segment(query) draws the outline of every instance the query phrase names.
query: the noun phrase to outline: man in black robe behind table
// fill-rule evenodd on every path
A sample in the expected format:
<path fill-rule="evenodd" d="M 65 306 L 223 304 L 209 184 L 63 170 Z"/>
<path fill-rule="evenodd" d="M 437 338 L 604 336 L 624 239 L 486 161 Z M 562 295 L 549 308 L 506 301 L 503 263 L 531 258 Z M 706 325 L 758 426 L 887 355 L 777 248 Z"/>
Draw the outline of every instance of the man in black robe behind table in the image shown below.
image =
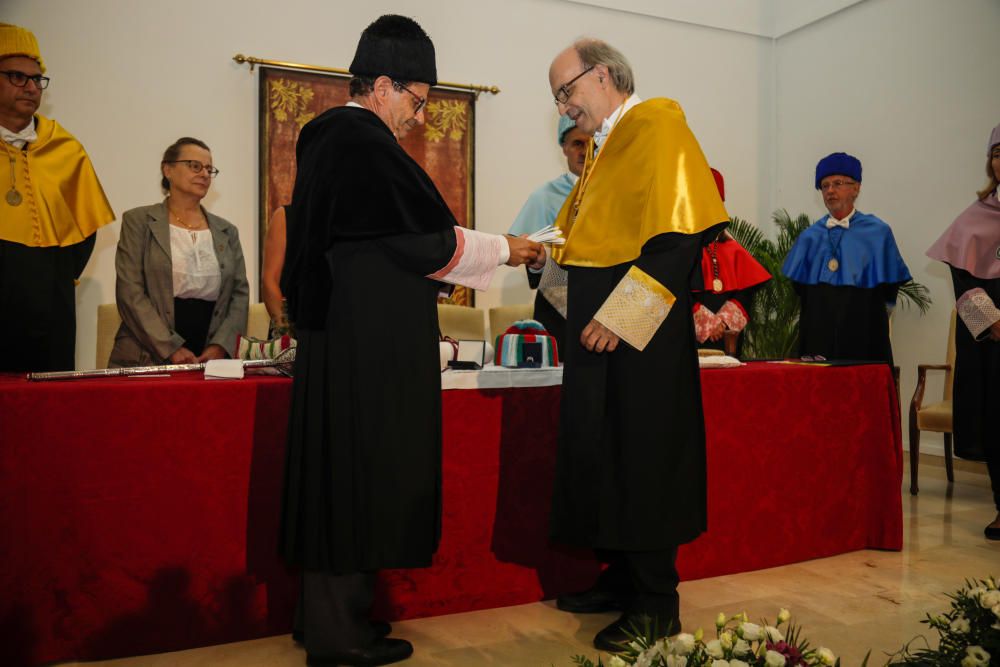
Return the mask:
<path fill-rule="evenodd" d="M 558 598 L 558 608 L 578 614 L 621 609 L 622 616 L 597 634 L 593 641 L 600 650 L 619 650 L 629 625 L 645 614 L 656 622 L 660 636 L 680 629 L 675 559 L 678 545 L 693 540 L 706 529 L 706 481 L 704 424 L 689 282 L 707 236 L 714 239 L 728 218 L 705 158 L 677 103 L 663 98 L 641 101 L 634 93 L 634 76 L 623 54 L 601 41 L 586 39 L 562 51 L 550 65 L 549 82 L 559 110 L 594 137 L 584 170 L 556 220 L 566 239 L 563 248 L 553 248 L 551 259 L 567 270 L 567 326 L 560 434 L 551 520 L 554 541 L 592 548 L 609 565 L 592 589 Z"/>
<path fill-rule="evenodd" d="M 386 638 L 388 624 L 369 622 L 376 570 L 430 566 L 440 533 L 441 435 L 440 377 L 436 299 L 440 280 L 484 289 L 499 263 L 515 265 L 538 260 L 542 246 L 524 239 L 485 234 L 460 228 L 427 173 L 399 146 L 398 139 L 423 121 L 423 107 L 436 74 L 433 44 L 418 24 L 406 17 L 387 15 L 372 23 L 362 34 L 352 66 L 351 103 L 327 111 L 303 128 L 296 149 L 298 171 L 288 218 L 286 259 L 281 286 L 299 337 L 290 415 L 280 547 L 284 560 L 303 569 L 303 584 L 293 636 L 305 644 L 308 664 L 381 665 L 405 659 L 413 652 L 408 641 Z"/>
<path fill-rule="evenodd" d="M 861 190 L 862 164 L 856 157 L 841 152 L 831 154 L 820 160 L 816 167 L 815 186 L 822 194 L 828 213 L 802 232 L 787 255 L 782 269 L 785 276 L 792 281 L 800 300 L 799 331 L 799 352 L 801 356 L 823 357 L 828 360 L 883 361 L 893 366 L 890 336 L 889 315 L 895 304 L 899 286 L 912 278 L 898 249 L 889 225 L 874 215 L 860 212 L 854 206 Z"/>

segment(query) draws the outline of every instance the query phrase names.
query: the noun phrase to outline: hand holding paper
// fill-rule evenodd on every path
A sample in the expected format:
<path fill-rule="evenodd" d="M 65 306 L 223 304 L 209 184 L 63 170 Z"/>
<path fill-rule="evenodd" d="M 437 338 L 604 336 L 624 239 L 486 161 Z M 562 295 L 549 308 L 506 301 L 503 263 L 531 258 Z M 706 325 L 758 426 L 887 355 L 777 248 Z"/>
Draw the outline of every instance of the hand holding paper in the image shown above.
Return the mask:
<path fill-rule="evenodd" d="M 539 243 L 526 237 L 521 237 L 507 236 L 506 239 L 509 245 L 510 255 L 506 263 L 510 266 L 519 266 L 522 264 L 533 264 L 537 263 L 539 255 L 544 256 L 544 247 Z"/>

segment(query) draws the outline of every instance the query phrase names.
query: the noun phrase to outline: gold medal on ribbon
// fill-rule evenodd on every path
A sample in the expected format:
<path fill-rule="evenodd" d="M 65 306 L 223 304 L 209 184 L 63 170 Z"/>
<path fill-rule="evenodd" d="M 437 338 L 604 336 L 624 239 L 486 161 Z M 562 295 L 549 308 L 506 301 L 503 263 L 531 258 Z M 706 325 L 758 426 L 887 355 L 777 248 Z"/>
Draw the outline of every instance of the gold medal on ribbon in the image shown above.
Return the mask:
<path fill-rule="evenodd" d="M 723 289 L 723 284 L 720 278 L 715 278 L 713 281 L 713 290 L 716 292 L 721 292 Z"/>
<path fill-rule="evenodd" d="M 839 263 L 836 258 L 832 258 L 827 262 L 828 269 L 832 272 L 837 271 L 839 267 Z"/>
<path fill-rule="evenodd" d="M 20 205 L 22 201 L 22 197 L 20 192 L 16 189 L 13 188 L 6 193 L 6 200 L 8 204 L 12 206 L 16 206 Z"/>

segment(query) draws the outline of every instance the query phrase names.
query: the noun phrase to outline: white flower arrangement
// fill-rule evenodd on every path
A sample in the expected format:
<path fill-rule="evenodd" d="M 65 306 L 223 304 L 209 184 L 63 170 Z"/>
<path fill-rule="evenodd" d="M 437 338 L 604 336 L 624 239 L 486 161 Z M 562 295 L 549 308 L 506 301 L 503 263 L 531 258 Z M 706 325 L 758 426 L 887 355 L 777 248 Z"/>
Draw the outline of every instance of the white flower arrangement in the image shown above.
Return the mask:
<path fill-rule="evenodd" d="M 630 638 L 619 653 L 609 658 L 608 667 L 840 667 L 840 659 L 827 647 L 814 649 L 802 638 L 787 609 L 781 609 L 773 626 L 764 620 L 759 624 L 749 622 L 746 612 L 730 617 L 721 612 L 716 619 L 716 638 L 705 642 L 701 628 L 694 634 L 682 633 L 670 638 L 652 639 L 658 635 L 647 618 L 641 628 L 632 627 Z M 923 637 L 915 638 L 895 654 L 888 655 L 886 665 L 916 667 L 1000 667 L 1000 588 L 993 577 L 975 581 L 967 580 L 960 590 L 948 596 L 952 600 L 950 610 L 940 615 L 928 615 L 923 622 L 938 633 L 936 649 Z M 596 664 L 584 656 L 579 655 L 572 658 L 574 664 L 584 667 L 606 667 L 599 658 Z M 867 667 L 870 654 L 862 661 L 862 667 Z"/>
<path fill-rule="evenodd" d="M 919 637 L 912 640 L 898 652 L 890 656 L 887 664 L 917 667 L 982 667 L 1000 665 L 1000 591 L 994 578 L 988 577 L 977 581 L 966 581 L 964 586 L 957 592 L 948 596 L 952 601 L 950 610 L 940 615 L 928 615 L 923 622 L 936 631 L 938 635 L 937 647 L 933 649 L 925 637 Z M 918 643 L 923 644 L 918 648 L 913 647 Z"/>
<path fill-rule="evenodd" d="M 787 609 L 781 609 L 773 626 L 765 620 L 758 624 L 749 622 L 746 612 L 729 617 L 720 612 L 716 620 L 716 638 L 706 642 L 701 628 L 695 634 L 681 633 L 673 637 L 652 639 L 657 635 L 647 619 L 641 628 L 633 627 L 630 632 L 630 640 L 622 645 L 622 650 L 608 660 L 607 667 L 838 667 L 840 662 L 830 649 L 823 647 L 814 650 L 791 622 L 791 615 Z M 596 664 L 585 656 L 579 655 L 572 658 L 574 664 L 584 667 L 605 667 L 600 658 Z"/>

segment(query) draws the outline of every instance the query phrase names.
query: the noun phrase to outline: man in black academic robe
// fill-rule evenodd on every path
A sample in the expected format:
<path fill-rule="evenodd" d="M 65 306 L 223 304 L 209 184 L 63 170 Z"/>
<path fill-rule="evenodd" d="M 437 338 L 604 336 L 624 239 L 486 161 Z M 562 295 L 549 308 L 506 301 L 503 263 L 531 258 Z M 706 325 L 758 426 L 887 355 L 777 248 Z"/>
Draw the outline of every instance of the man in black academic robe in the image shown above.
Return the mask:
<path fill-rule="evenodd" d="M 651 616 L 661 636 L 680 629 L 675 559 L 678 545 L 693 540 L 706 529 L 706 474 L 704 425 L 689 281 L 707 235 L 717 234 L 728 219 L 706 161 L 676 102 L 662 98 L 642 102 L 634 93 L 634 77 L 623 55 L 602 41 L 582 39 L 555 57 L 548 78 L 559 109 L 595 138 L 584 171 L 556 221 L 567 241 L 549 257 L 567 271 L 567 326 L 560 434 L 551 520 L 553 540 L 593 549 L 609 566 L 592 589 L 558 598 L 558 608 L 578 614 L 620 609 L 623 615 L 596 635 L 593 643 L 602 650 L 619 650 L 630 624 Z"/>
<path fill-rule="evenodd" d="M 460 228 L 428 175 L 400 146 L 397 140 L 423 121 L 422 111 L 430 86 L 436 82 L 433 44 L 418 24 L 405 17 L 385 15 L 363 32 L 352 67 L 351 104 L 328 110 L 303 128 L 296 149 L 298 172 L 288 219 L 286 257 L 281 284 L 298 337 L 288 440 L 280 547 L 284 560 L 303 569 L 303 584 L 294 634 L 306 647 L 309 664 L 384 664 L 404 659 L 413 652 L 408 641 L 383 637 L 390 631 L 387 624 L 368 621 L 377 569 L 429 567 L 439 539 L 441 503 L 441 405 L 436 298 L 441 280 L 483 288 L 499 263 L 519 264 L 537 258 L 541 246 L 526 240 L 483 234 Z M 478 243 L 482 252 L 467 252 Z"/>

